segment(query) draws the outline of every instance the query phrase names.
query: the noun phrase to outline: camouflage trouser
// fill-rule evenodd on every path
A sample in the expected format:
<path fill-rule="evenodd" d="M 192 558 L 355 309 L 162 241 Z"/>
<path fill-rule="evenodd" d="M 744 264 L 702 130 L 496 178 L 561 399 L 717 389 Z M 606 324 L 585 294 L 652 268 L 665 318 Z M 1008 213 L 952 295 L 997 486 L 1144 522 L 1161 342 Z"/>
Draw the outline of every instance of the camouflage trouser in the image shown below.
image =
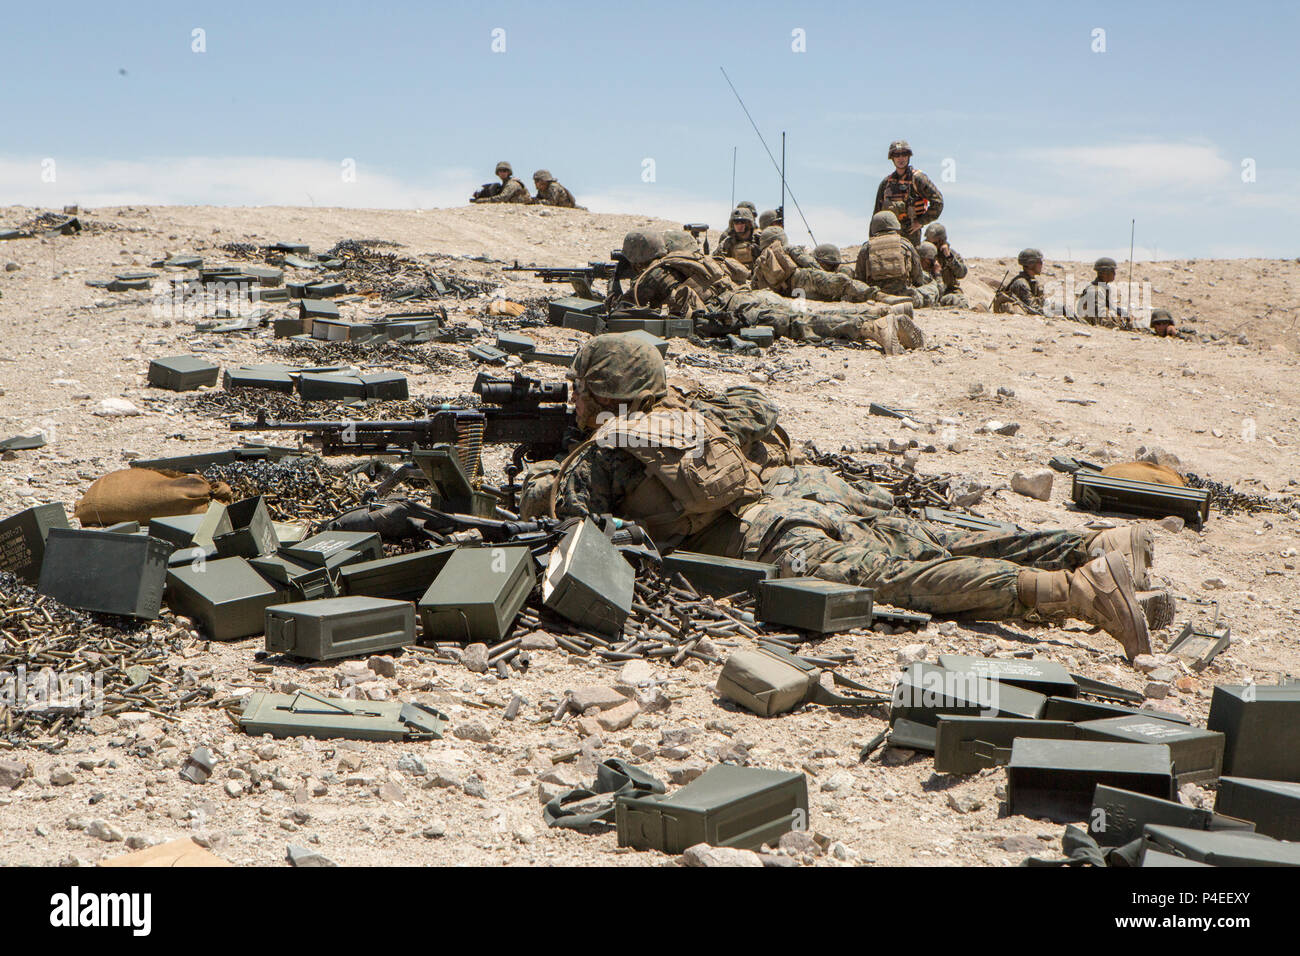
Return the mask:
<path fill-rule="evenodd" d="M 946 293 L 939 297 L 938 304 L 943 307 L 970 308 L 970 304 L 964 293 L 959 290 L 958 291 Z"/>
<path fill-rule="evenodd" d="M 796 339 L 838 338 L 856 342 L 876 341 L 874 320 L 890 312 L 890 306 L 870 303 L 832 309 L 801 308 L 773 292 L 726 292 L 718 298 L 719 306 L 738 320 L 740 327 L 770 325 L 777 336 Z"/>
<path fill-rule="evenodd" d="M 921 307 L 933 307 L 939 304 L 941 293 L 940 284 L 936 281 L 932 281 L 916 287 L 916 291 L 921 297 Z"/>
<path fill-rule="evenodd" d="M 801 292 L 808 299 L 816 301 L 857 303 L 877 300 L 879 292 L 876 288 L 839 272 L 828 272 L 819 268 L 797 268 L 790 278 L 789 283 L 793 295 Z"/>
<path fill-rule="evenodd" d="M 802 466 L 784 471 L 765 483 L 765 497 L 741 513 L 733 555 L 777 564 L 785 575 L 808 575 L 873 588 L 878 602 L 935 614 L 958 614 L 981 619 L 1019 617 L 1029 609 L 1019 601 L 1017 582 L 1021 569 L 1060 570 L 1075 568 L 1089 560 L 1082 534 L 1056 531 L 972 533 L 942 529 L 878 507 L 889 493 L 872 486 L 864 490 L 851 486 L 826 469 Z M 835 493 L 844 493 L 843 503 L 833 500 Z"/>

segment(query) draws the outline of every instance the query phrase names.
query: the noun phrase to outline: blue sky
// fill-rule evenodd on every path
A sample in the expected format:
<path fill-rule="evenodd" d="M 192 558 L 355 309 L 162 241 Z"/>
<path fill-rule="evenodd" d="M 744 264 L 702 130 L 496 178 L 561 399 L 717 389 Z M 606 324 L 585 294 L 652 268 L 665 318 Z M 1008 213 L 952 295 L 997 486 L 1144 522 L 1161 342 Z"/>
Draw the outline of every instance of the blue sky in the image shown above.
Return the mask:
<path fill-rule="evenodd" d="M 1138 257 L 1296 256 L 1293 224 L 1300 215 L 1300 74 L 1293 46 L 1300 20 L 1296 5 L 1200 3 L 957 4 L 701 3 L 574 4 L 362 3 L 9 5 L 0 41 L 5 134 L 0 143 L 0 204 L 211 203 L 425 208 L 460 204 L 503 157 L 524 177 L 544 165 L 596 212 L 641 212 L 721 224 L 730 204 L 733 147 L 738 147 L 736 195 L 765 208 L 779 203 L 780 180 L 718 69 L 725 66 L 777 156 L 786 130 L 788 179 L 819 241 L 858 242 L 864 234 L 890 139 L 906 138 L 947 199 L 944 219 L 955 246 L 974 255 L 1005 255 L 1032 244 L 1055 256 L 1127 255 L 1130 219 L 1137 218 Z M 786 221 L 793 240 L 809 240 L 790 204 Z M 493 52 L 495 29 L 504 29 L 504 52 Z M 193 52 L 195 29 L 202 29 L 205 52 Z M 355 162 L 355 179 L 344 181 L 343 162 Z M 1243 182 L 1243 163 L 1253 163 L 1254 181 Z"/>

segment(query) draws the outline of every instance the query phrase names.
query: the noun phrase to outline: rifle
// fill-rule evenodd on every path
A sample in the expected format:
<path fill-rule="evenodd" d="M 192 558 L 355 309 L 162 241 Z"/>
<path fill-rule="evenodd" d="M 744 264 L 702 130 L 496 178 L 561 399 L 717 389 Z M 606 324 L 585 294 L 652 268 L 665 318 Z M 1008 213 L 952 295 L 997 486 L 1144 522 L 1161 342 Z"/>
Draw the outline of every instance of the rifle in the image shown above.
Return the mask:
<path fill-rule="evenodd" d="M 610 252 L 611 262 L 590 261 L 587 267 L 522 267 L 516 259 L 513 266 L 504 267 L 503 272 L 529 272 L 540 277 L 544 283 L 567 282 L 572 285 L 577 295 L 589 299 L 602 299 L 593 293 L 591 283 L 598 278 L 610 282 L 610 293 L 616 297 L 621 296 L 621 280 L 632 275 L 631 267 L 619 249 Z"/>
<path fill-rule="evenodd" d="M 482 470 L 475 467 L 482 444 L 517 444 L 512 461 L 515 469 L 522 470 L 524 460 L 543 460 L 560 454 L 576 431 L 574 412 L 567 407 L 568 389 L 567 383 L 545 383 L 518 373 L 511 379 L 500 379 L 481 372 L 472 388 L 482 401 L 477 407 L 434 405 L 428 418 L 397 421 L 269 421 L 262 410 L 255 421 L 231 423 L 232 431 L 293 430 L 308 433 L 308 442 L 319 447 L 322 455 L 365 455 L 412 449 L 415 445 L 454 444 L 474 475 Z"/>
<path fill-rule="evenodd" d="M 472 194 L 472 199 L 481 199 L 495 197 L 502 191 L 504 184 L 500 182 L 492 182 L 483 185 Z"/>
<path fill-rule="evenodd" d="M 1006 278 L 1011 270 L 1007 269 L 998 287 L 995 291 L 993 303 L 996 306 L 999 296 L 1009 299 L 1014 300 L 1016 304 L 1025 309 L 1032 314 L 1042 317 L 1046 317 L 1043 311 L 1035 308 L 1017 297 L 1010 295 L 1006 290 Z"/>

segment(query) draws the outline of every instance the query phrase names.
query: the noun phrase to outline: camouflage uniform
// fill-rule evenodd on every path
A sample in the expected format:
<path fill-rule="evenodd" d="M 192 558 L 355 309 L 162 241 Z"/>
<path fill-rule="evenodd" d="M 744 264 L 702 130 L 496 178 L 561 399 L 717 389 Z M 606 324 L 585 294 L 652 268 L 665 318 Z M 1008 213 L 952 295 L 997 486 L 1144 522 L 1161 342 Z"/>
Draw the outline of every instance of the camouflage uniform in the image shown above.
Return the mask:
<path fill-rule="evenodd" d="M 828 337 L 858 342 L 876 342 L 888 355 L 924 345 L 924 336 L 909 317 L 910 306 L 866 304 L 825 311 L 804 308 L 769 290 L 754 291 L 738 286 L 715 260 L 698 253 L 665 254 L 661 237 L 652 236 L 658 250 L 642 249 L 639 234 L 630 234 L 624 243 L 624 252 L 641 271 L 620 300 L 610 305 L 668 310 L 673 315 L 688 317 L 699 311 L 710 313 L 709 322 L 720 327 L 715 335 L 757 325 L 770 325 L 777 336 L 813 341 Z"/>
<path fill-rule="evenodd" d="M 860 248 L 854 272 L 855 278 L 890 294 L 912 296 L 914 287 L 924 282 L 920 259 L 915 247 L 901 236 L 897 217 L 892 212 L 887 211 L 873 215 L 868 242 Z"/>
<path fill-rule="evenodd" d="M 873 214 L 888 210 L 894 212 L 900 220 L 901 234 L 915 246 L 921 241 L 921 229 L 927 224 L 940 218 L 944 204 L 942 194 L 925 173 L 915 169 L 909 164 L 902 173 L 896 169 L 881 181 L 876 195 Z M 891 159 L 895 154 L 904 153 L 910 157 L 912 151 L 905 141 L 896 141 L 890 145 L 889 155 Z M 924 212 L 917 214 L 913 207 L 918 199 L 928 202 Z"/>
<path fill-rule="evenodd" d="M 511 176 L 496 195 L 472 200 L 476 203 L 527 203 L 531 201 L 527 187 L 519 180 Z"/>
<path fill-rule="evenodd" d="M 732 213 L 728 220 L 728 225 L 712 253 L 714 257 L 720 259 L 729 258 L 740 264 L 746 270 L 750 270 L 759 253 L 758 236 L 753 211 L 748 205 L 739 205 Z M 739 225 L 746 225 L 745 235 L 741 236 L 735 228 Z"/>
<path fill-rule="evenodd" d="M 567 189 L 557 182 L 548 170 L 539 170 L 533 174 L 535 187 L 539 183 L 537 195 L 531 199 L 531 203 L 570 208 L 576 208 L 576 202 L 573 196 Z"/>
<path fill-rule="evenodd" d="M 968 270 L 962 258 L 948 243 L 946 229 L 942 224 L 935 222 L 928 225 L 925 231 L 925 239 L 936 247 L 936 260 L 939 265 L 940 290 L 938 300 L 939 306 L 950 307 L 969 308 L 969 302 L 960 288 L 959 280 L 967 276 Z"/>
<path fill-rule="evenodd" d="M 1022 271 L 996 296 L 993 305 L 993 311 L 998 313 L 1043 314 L 1045 293 L 1042 284 L 1034 277 Z"/>
<path fill-rule="evenodd" d="M 829 253 L 834 247 L 820 246 L 822 259 L 802 246 L 786 247 L 786 252 L 798 268 L 780 285 L 771 287 L 773 291 L 788 297 L 803 298 L 813 301 L 857 303 L 888 300 L 890 304 L 906 300 L 898 297 L 882 296 L 877 288 L 854 279 L 850 270 L 847 274 L 837 270 L 839 249 L 835 249 L 835 261 L 832 265 Z M 763 231 L 764 241 L 776 241 L 785 245 L 785 233 L 781 227 L 771 226 Z M 756 274 L 751 281 L 752 289 L 759 290 L 766 287 Z"/>
<path fill-rule="evenodd" d="M 1094 266 L 1096 277 L 1085 287 L 1077 298 L 1074 317 L 1089 324 L 1110 327 L 1129 328 L 1131 324 L 1125 311 L 1119 304 L 1118 299 L 1109 280 L 1102 280 L 1101 273 L 1108 270 L 1113 276 L 1118 266 L 1113 259 L 1105 257 L 1097 260 Z"/>
<path fill-rule="evenodd" d="M 1022 250 L 1017 259 L 1023 270 L 1006 287 L 997 291 L 993 301 L 993 312 L 998 313 L 1033 314 L 1044 315 L 1045 291 L 1041 283 L 1027 271 L 1027 265 L 1042 261 L 1042 253 L 1033 248 Z"/>
<path fill-rule="evenodd" d="M 827 469 L 754 456 L 777 429 L 777 408 L 758 390 L 741 386 L 717 395 L 676 390 L 665 396 L 671 406 L 688 406 L 713 422 L 749 463 L 762 485 L 750 485 L 728 505 L 703 515 L 692 532 L 660 545 L 776 563 L 786 575 L 811 575 L 873 588 L 880 602 L 932 613 L 961 614 L 990 619 L 1020 616 L 1030 609 L 1019 600 L 1018 579 L 1023 569 L 1059 570 L 1077 567 L 1090 560 L 1084 535 L 1062 531 L 972 534 L 938 529 L 902 515 L 885 489 L 870 483 L 851 484 Z M 588 441 L 566 459 L 553 482 L 555 517 L 607 514 L 638 520 L 634 500 L 649 471 L 629 450 Z"/>

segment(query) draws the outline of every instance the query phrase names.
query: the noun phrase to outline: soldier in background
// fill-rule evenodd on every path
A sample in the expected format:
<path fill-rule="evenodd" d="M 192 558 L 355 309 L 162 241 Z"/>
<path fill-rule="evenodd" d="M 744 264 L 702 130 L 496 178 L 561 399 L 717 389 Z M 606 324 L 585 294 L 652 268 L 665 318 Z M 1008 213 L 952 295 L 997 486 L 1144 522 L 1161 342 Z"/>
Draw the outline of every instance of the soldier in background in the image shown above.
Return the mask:
<path fill-rule="evenodd" d="M 771 400 L 752 387 L 732 388 L 719 395 L 669 386 L 662 356 L 648 341 L 622 333 L 592 337 L 578 352 L 571 370 L 577 425 L 590 435 L 561 462 L 530 470 L 522 496 L 529 517 L 545 514 L 561 518 L 606 514 L 638 522 L 665 552 L 678 548 L 777 564 L 783 575 L 803 574 L 874 589 L 878 602 L 924 612 L 995 621 L 1026 616 L 1073 617 L 1099 626 L 1119 642 L 1130 659 L 1149 650 L 1148 624 L 1134 582 L 1146 577 L 1152 557 L 1150 530 L 1135 526 L 1085 534 L 1061 530 L 973 533 L 940 528 L 905 516 L 886 489 L 868 482 L 850 483 L 829 469 L 797 463 Z M 691 436 L 690 445 L 650 440 L 657 435 Z"/>
<path fill-rule="evenodd" d="M 528 203 L 530 199 L 526 186 L 515 177 L 510 163 L 503 161 L 497 164 L 495 173 L 501 180 L 500 187 L 492 184 L 479 190 L 470 201 L 476 203 Z"/>
<path fill-rule="evenodd" d="M 531 199 L 531 203 L 570 208 L 576 208 L 576 203 L 574 197 L 566 188 L 559 184 L 548 170 L 539 169 L 532 175 L 537 195 Z"/>
<path fill-rule="evenodd" d="M 916 248 L 901 235 L 899 220 L 892 211 L 881 211 L 872 216 L 869 228 L 869 240 L 861 246 L 854 270 L 854 277 L 887 293 L 911 297 L 916 305 L 920 304 L 920 297 L 914 289 L 925 281 Z"/>
<path fill-rule="evenodd" d="M 945 226 L 936 222 L 928 224 L 925 230 L 925 241 L 933 245 L 936 251 L 940 292 L 937 304 L 944 307 L 970 308 L 969 302 L 960 287 L 960 279 L 965 278 L 969 272 L 962 258 L 949 244 Z"/>
<path fill-rule="evenodd" d="M 922 226 L 939 219 L 944 205 L 942 194 L 926 174 L 910 166 L 912 151 L 907 141 L 901 140 L 890 143 L 888 154 L 896 169 L 882 180 L 877 192 L 873 212 L 892 211 L 899 219 L 902 235 L 915 246 L 921 241 Z"/>
<path fill-rule="evenodd" d="M 857 342 L 874 342 L 888 355 L 924 346 L 924 335 L 911 319 L 911 302 L 893 305 L 869 303 L 817 311 L 791 302 L 770 290 L 753 291 L 734 281 L 723 261 L 694 251 L 669 252 L 660 234 L 637 230 L 627 234 L 621 251 L 637 273 L 619 299 L 610 301 L 611 311 L 623 307 L 665 309 L 674 316 L 690 317 L 699 312 L 707 313 L 707 322 L 719 328 L 707 334 L 718 335 L 757 325 L 771 326 L 777 336 L 806 341 L 834 338 Z M 790 273 L 798 268 L 786 257 Z M 769 276 L 775 283 L 785 277 Z"/>
<path fill-rule="evenodd" d="M 712 253 L 715 258 L 730 258 L 741 264 L 747 270 L 751 269 L 759 251 L 753 212 L 744 206 L 738 206 L 731 215 L 727 231 L 723 233 Z"/>
<path fill-rule="evenodd" d="M 761 230 L 773 226 L 779 226 L 783 227 L 783 217 L 781 213 L 773 209 L 769 209 L 762 212 L 758 217 L 758 228 Z"/>
<path fill-rule="evenodd" d="M 836 245 L 829 243 L 823 243 L 816 246 L 812 253 L 814 261 L 824 270 L 828 272 L 838 272 L 851 277 L 853 273 L 853 266 L 843 262 L 841 249 Z"/>
<path fill-rule="evenodd" d="M 874 302 L 890 305 L 912 301 L 911 296 L 896 296 L 883 293 L 877 288 L 855 279 L 851 270 L 842 273 L 838 268 L 840 252 L 834 245 L 823 244 L 810 253 L 802 246 L 789 247 L 784 229 L 772 225 L 763 231 L 760 237 L 761 252 L 750 281 L 753 290 L 770 289 L 780 295 L 814 301 L 855 303 Z"/>
<path fill-rule="evenodd" d="M 995 313 L 1044 315 L 1045 290 L 1037 278 L 1043 271 L 1043 256 L 1040 250 L 1028 247 L 1018 254 L 1017 261 L 1022 266 L 1021 270 L 1006 287 L 997 291 L 994 296 L 993 309 Z"/>
<path fill-rule="evenodd" d="M 1075 311 L 1076 318 L 1089 324 L 1110 327 L 1131 328 L 1128 311 L 1119 305 L 1118 298 L 1111 284 L 1116 279 L 1117 265 L 1114 259 L 1102 256 L 1094 264 L 1095 278 L 1082 291 L 1076 300 Z"/>
<path fill-rule="evenodd" d="M 756 206 L 752 201 L 742 201 L 737 204 L 737 208 L 743 208 L 748 210 L 752 215 L 755 221 L 757 221 L 758 213 Z"/>

